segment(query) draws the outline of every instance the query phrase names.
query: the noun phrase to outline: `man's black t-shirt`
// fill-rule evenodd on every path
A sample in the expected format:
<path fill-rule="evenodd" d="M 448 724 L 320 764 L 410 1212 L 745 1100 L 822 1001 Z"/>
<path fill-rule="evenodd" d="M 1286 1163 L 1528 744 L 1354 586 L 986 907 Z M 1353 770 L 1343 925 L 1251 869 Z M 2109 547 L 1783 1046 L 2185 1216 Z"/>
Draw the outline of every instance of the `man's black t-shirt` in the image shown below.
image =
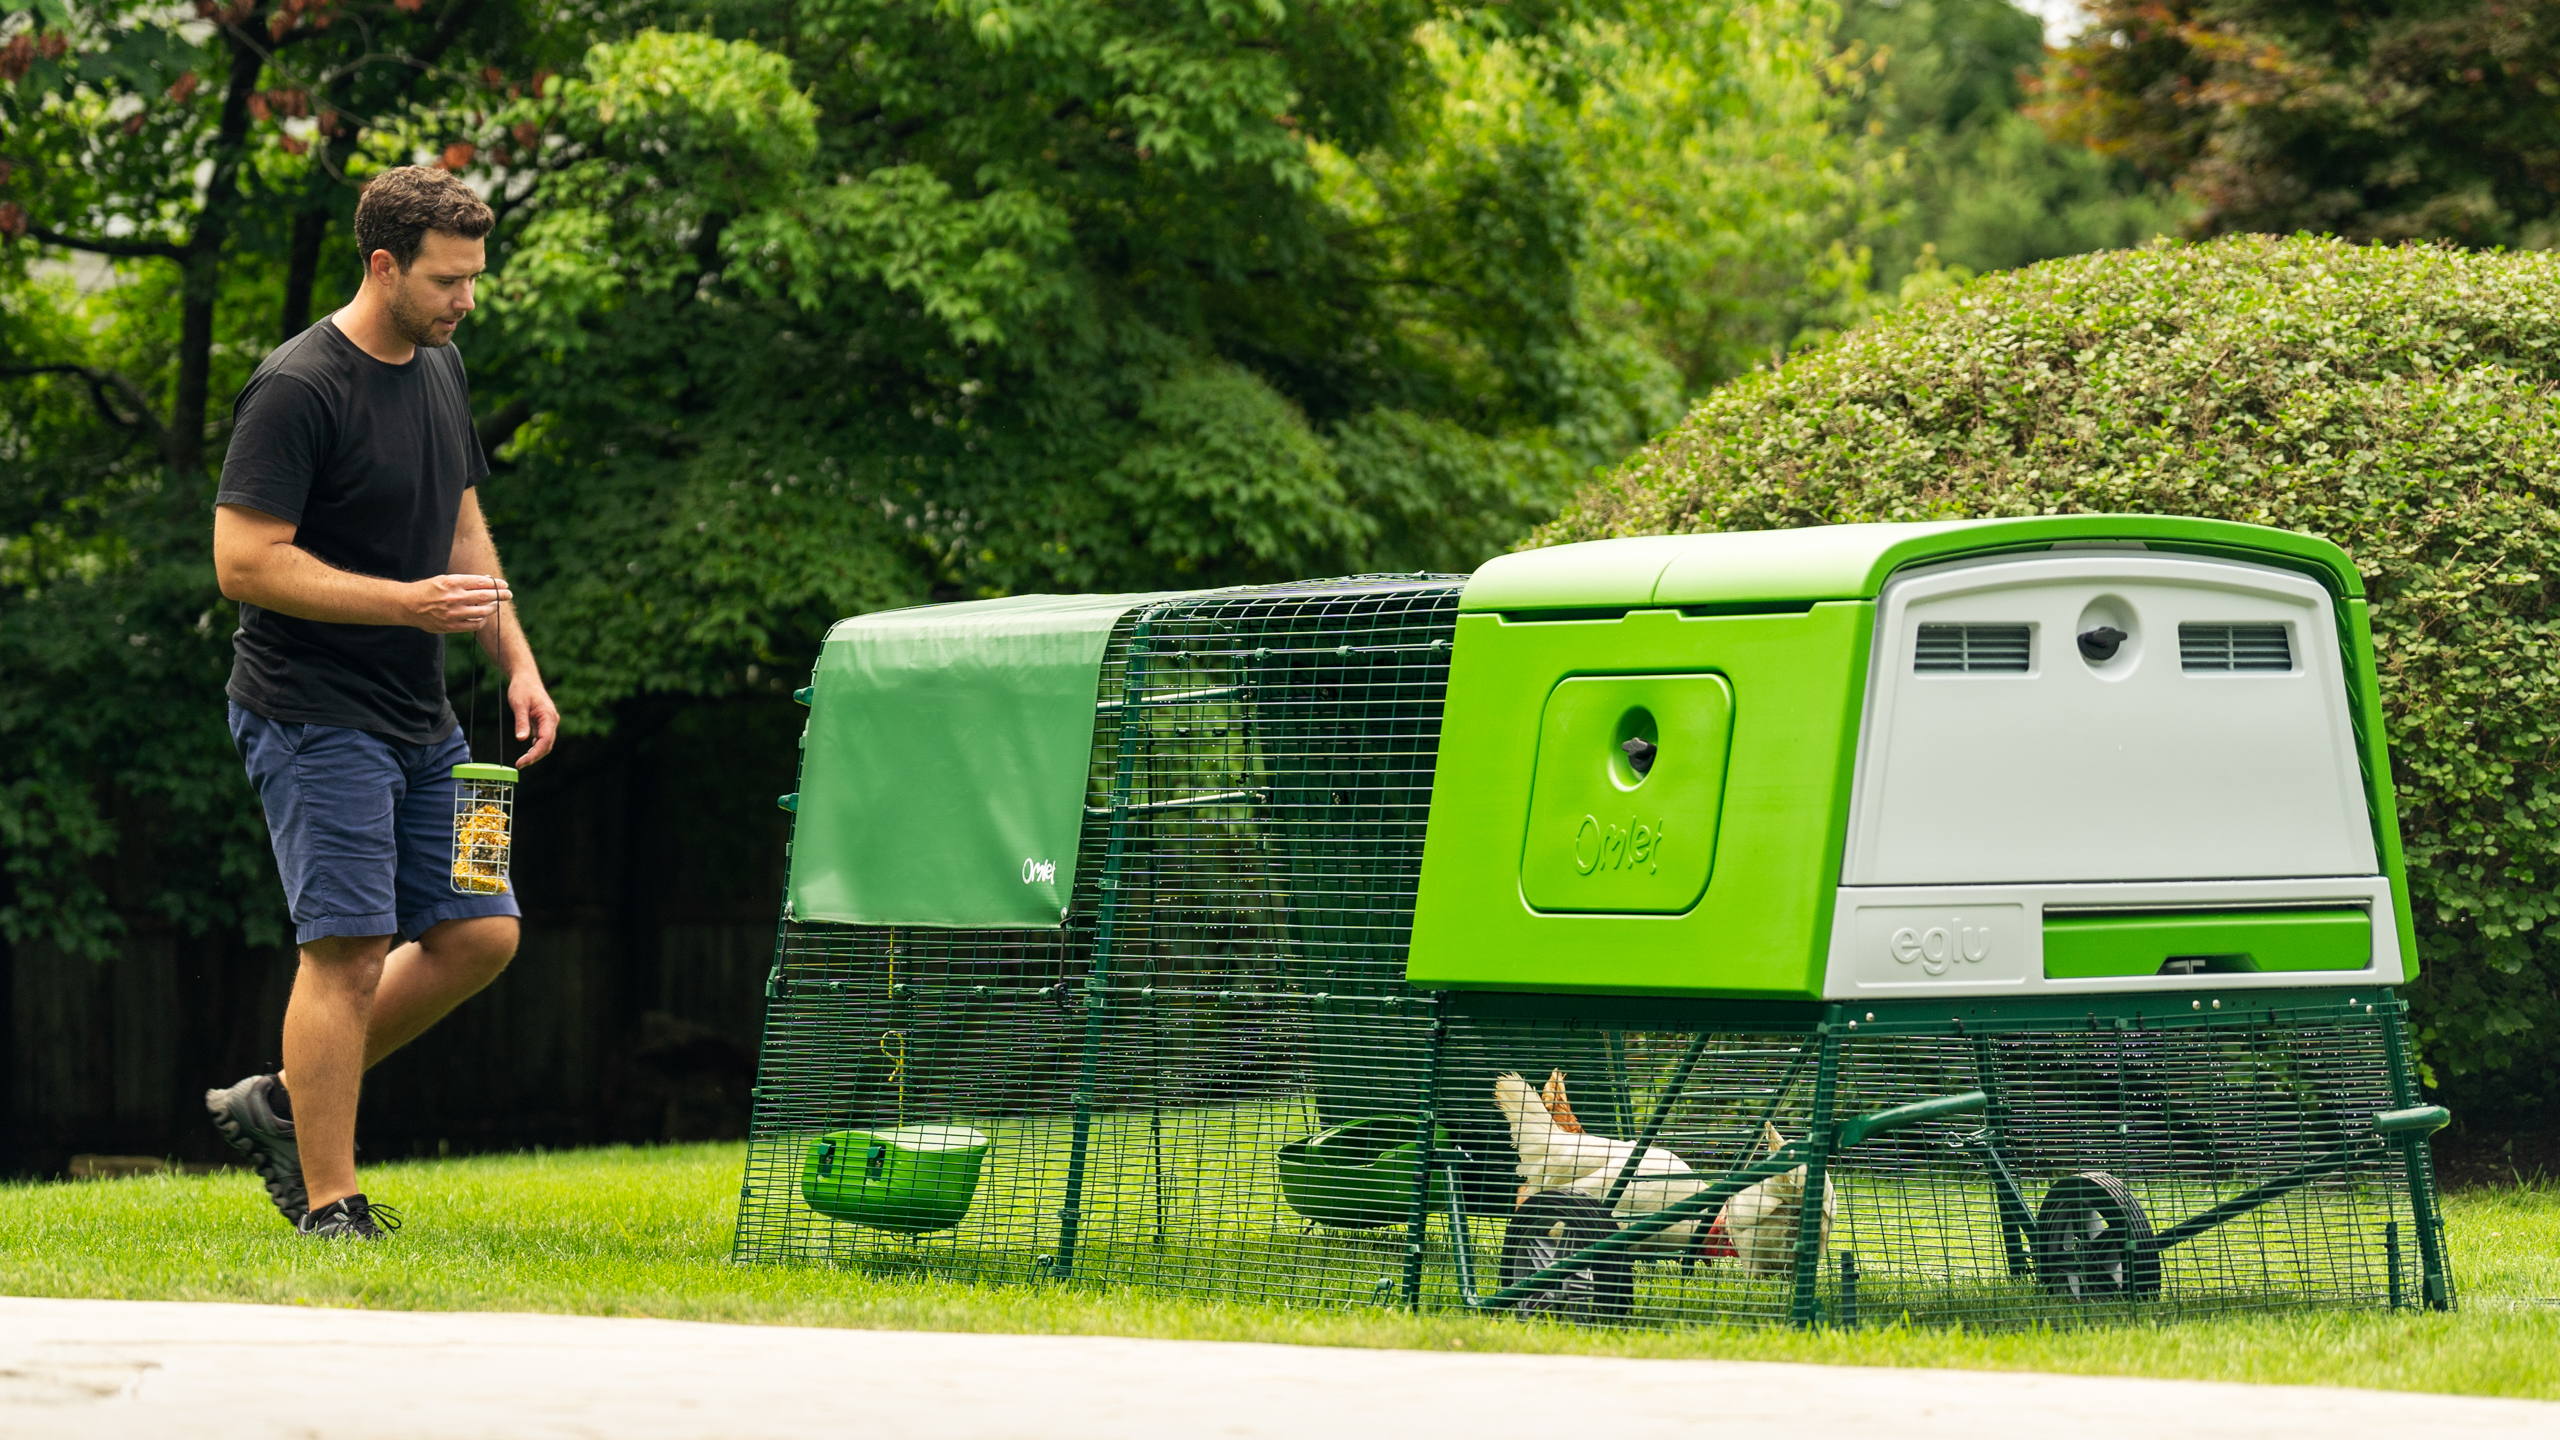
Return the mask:
<path fill-rule="evenodd" d="M 335 568 L 406 583 L 447 573 L 461 495 L 488 474 L 469 416 L 464 365 L 452 347 L 420 348 L 406 365 L 379 362 L 324 318 L 270 354 L 240 394 L 216 503 L 244 506 L 297 524 L 295 543 Z M 327 623 L 283 615 L 243 603 L 228 694 L 238 704 L 271 720 L 351 727 L 414 745 L 441 741 L 456 725 L 444 691 L 442 636 L 409 627 Z"/>

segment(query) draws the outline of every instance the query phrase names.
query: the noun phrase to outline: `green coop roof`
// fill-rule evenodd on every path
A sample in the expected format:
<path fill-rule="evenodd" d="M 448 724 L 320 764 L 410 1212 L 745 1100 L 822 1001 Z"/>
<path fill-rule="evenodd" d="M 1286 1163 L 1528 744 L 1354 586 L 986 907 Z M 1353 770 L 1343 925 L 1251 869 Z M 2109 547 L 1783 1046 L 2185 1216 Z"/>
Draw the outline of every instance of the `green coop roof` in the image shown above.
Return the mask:
<path fill-rule="evenodd" d="M 1102 662 L 1112 630 L 1127 611 L 1186 591 L 1127 595 L 1030 595 L 878 612 L 841 621 L 828 633 L 804 700 L 812 706 L 798 789 L 786 802 L 795 814 L 787 893 L 788 917 L 800 921 L 955 928 L 1056 928 L 1064 923 L 1077 870 Z"/>
<path fill-rule="evenodd" d="M 2342 599 L 2364 595 L 2353 562 L 2338 546 L 2314 536 L 2247 524 L 2185 517 L 2103 514 L 1891 524 L 1850 524 L 1796 529 L 1626 538 L 1565 545 L 1498 557 L 1477 570 L 1463 592 L 1461 611 L 1492 612 L 1742 605 L 1874 598 L 1894 571 L 1929 562 L 2071 542 L 2139 541 L 2154 549 L 2225 555 L 2309 573 Z"/>

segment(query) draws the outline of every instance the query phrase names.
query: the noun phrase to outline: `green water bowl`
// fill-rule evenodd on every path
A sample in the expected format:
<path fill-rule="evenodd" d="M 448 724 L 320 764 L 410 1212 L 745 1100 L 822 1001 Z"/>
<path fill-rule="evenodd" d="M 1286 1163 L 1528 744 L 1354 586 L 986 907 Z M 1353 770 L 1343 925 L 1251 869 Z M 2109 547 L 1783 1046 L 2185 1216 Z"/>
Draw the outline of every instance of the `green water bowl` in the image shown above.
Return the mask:
<path fill-rule="evenodd" d="M 1417 1153 L 1417 1120 L 1402 1116 L 1375 1116 L 1339 1125 L 1283 1146 L 1277 1158 L 1281 1190 L 1290 1208 L 1304 1219 L 1330 1228 L 1361 1229 L 1407 1223 L 1411 1214 Z M 1436 1210 L 1446 1208 L 1446 1185 L 1436 1165 L 1429 1188 L 1428 1205 Z M 1455 1147 L 1446 1130 L 1434 1130 L 1435 1149 L 1445 1156 Z"/>
<path fill-rule="evenodd" d="M 882 1130 L 840 1130 L 824 1134 L 810 1144 L 802 1168 L 801 1193 L 810 1207 L 830 1217 L 896 1233 L 917 1234 L 952 1228 L 964 1219 L 972 1203 L 990 1141 L 978 1130 L 959 1126 L 925 1125 Z"/>

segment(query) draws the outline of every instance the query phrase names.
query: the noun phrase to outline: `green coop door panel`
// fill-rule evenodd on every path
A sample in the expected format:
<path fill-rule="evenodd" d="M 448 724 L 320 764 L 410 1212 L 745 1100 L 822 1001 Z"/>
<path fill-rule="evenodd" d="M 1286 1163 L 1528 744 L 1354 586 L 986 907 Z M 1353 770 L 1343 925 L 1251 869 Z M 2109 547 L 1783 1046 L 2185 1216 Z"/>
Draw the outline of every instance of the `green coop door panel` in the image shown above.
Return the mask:
<path fill-rule="evenodd" d="M 1520 875 L 1523 898 L 1539 911 L 1675 915 L 1693 908 L 1706 887 L 1712 867 L 1733 717 L 1732 693 L 1720 675 L 1576 676 L 1551 690 L 1543 712 Z"/>

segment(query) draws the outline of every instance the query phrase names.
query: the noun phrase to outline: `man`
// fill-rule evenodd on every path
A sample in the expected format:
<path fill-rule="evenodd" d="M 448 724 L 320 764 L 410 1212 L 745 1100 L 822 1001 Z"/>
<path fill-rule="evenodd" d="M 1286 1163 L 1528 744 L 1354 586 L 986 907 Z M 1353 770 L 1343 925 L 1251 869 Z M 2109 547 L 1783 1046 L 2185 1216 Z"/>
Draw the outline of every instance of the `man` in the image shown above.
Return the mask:
<path fill-rule="evenodd" d="M 470 310 L 493 213 L 460 179 L 413 166 L 377 176 L 359 199 L 354 228 L 366 272 L 354 300 L 271 353 L 242 391 L 215 505 L 214 552 L 221 593 L 240 604 L 229 710 L 231 730 L 262 805 L 296 930 L 300 959 L 281 1038 L 284 1069 L 206 1094 L 216 1128 L 256 1167 L 276 1205 L 304 1236 L 375 1239 L 399 1219 L 360 1193 L 353 1139 L 362 1073 L 495 979 L 518 947 L 519 910 L 513 894 L 459 895 L 450 884 L 455 765 L 471 758 L 444 691 L 444 635 L 473 633 L 508 681 L 506 702 L 528 766 L 550 751 L 559 721 L 521 627 L 509 622 L 511 598 L 474 489 L 488 471 L 469 418 L 464 368 L 450 341 Z"/>

